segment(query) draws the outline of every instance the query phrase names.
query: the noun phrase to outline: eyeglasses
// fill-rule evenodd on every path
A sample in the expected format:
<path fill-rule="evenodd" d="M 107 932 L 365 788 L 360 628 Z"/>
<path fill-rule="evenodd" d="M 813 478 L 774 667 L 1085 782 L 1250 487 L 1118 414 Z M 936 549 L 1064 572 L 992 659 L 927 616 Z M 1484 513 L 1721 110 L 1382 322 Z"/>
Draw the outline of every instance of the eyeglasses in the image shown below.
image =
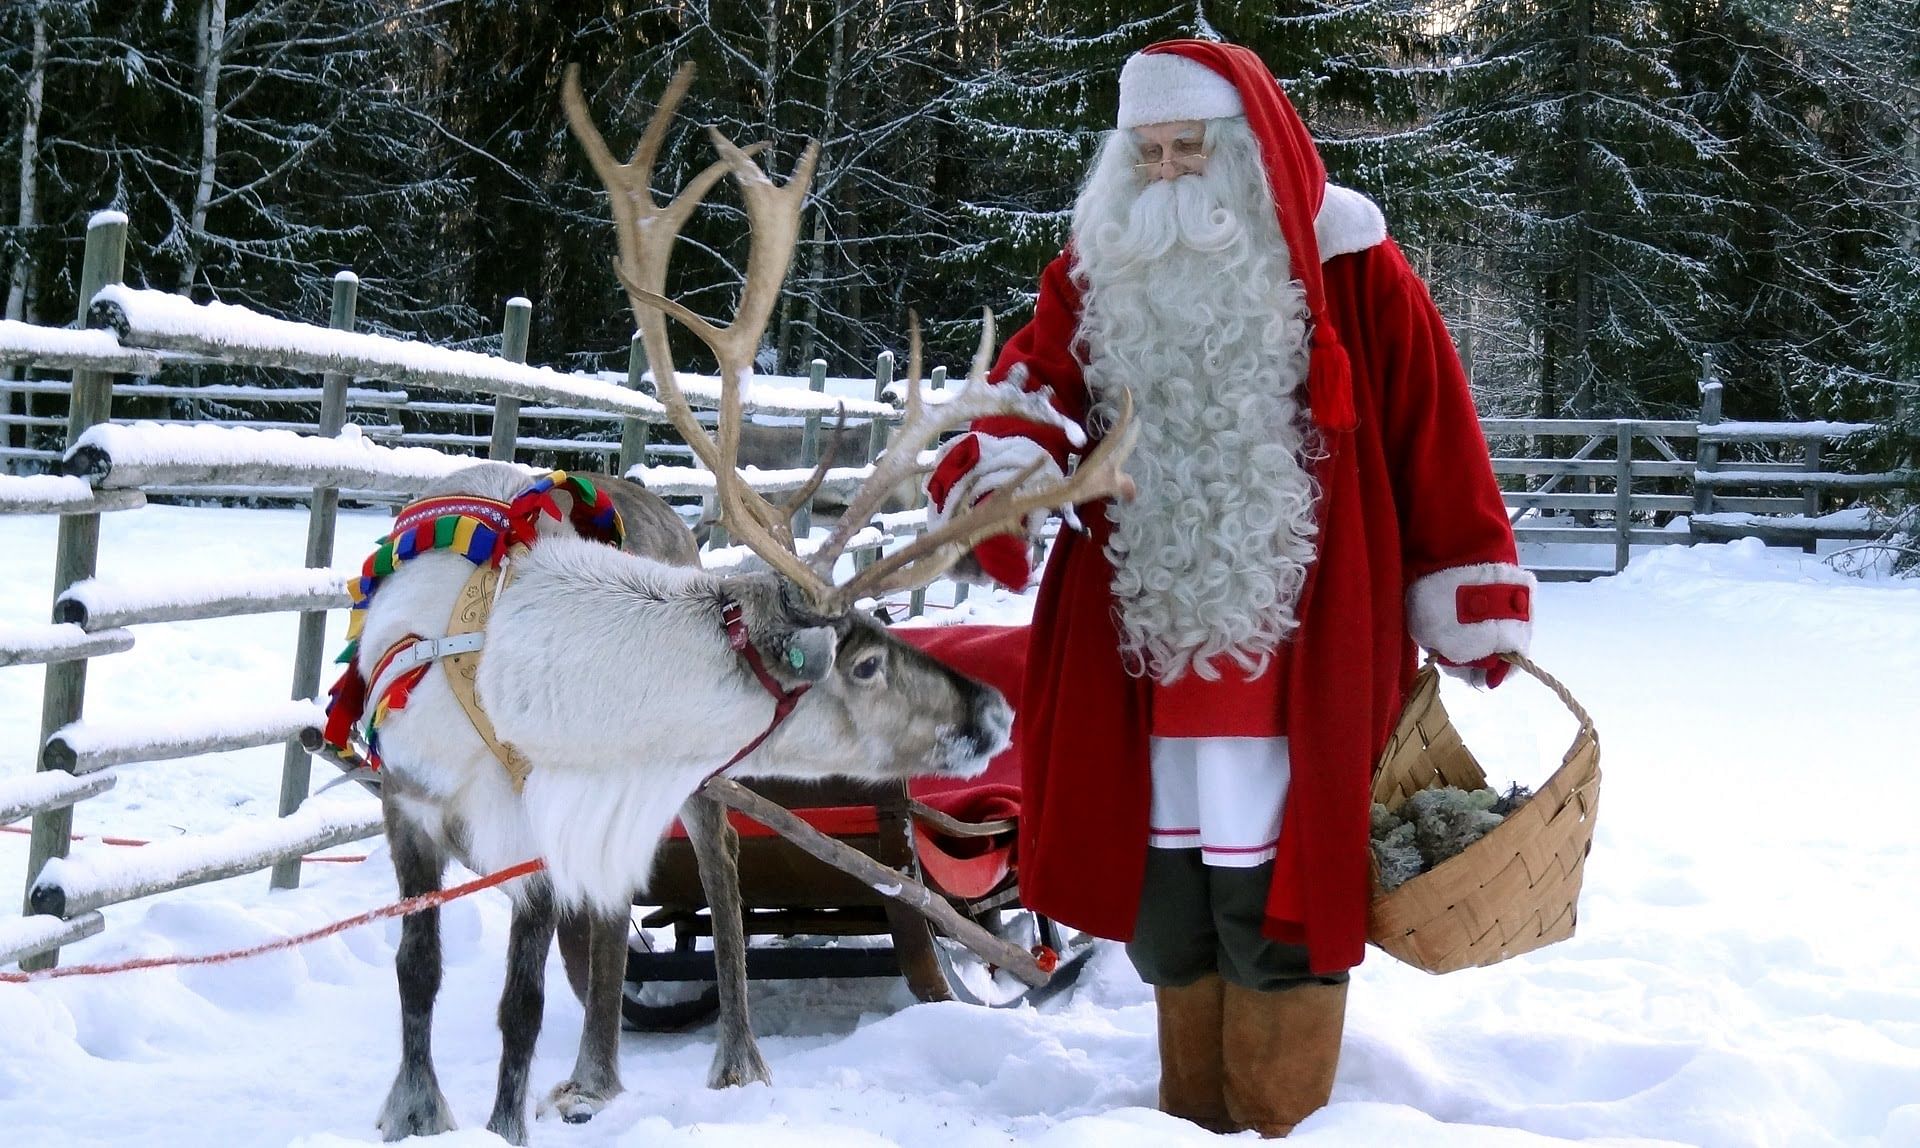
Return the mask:
<path fill-rule="evenodd" d="M 1183 170 L 1192 170 L 1211 156 L 1204 149 L 1204 140 L 1192 138 L 1178 138 L 1171 143 L 1171 155 L 1157 143 L 1146 143 L 1139 146 L 1140 161 L 1132 165 L 1136 171 L 1149 174 L 1169 160 Z"/>

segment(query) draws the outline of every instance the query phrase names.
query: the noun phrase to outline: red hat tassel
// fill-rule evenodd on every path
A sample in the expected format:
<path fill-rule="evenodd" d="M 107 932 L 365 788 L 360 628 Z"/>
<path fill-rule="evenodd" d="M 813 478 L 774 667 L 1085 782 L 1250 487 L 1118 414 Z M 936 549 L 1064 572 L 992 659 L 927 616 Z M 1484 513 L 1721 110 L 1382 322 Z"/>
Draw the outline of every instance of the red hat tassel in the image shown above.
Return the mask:
<path fill-rule="evenodd" d="M 1311 413 L 1316 425 L 1329 432 L 1351 432 L 1355 427 L 1357 418 L 1352 396 L 1351 368 L 1348 357 L 1338 340 L 1323 330 L 1316 333 L 1310 355 L 1308 396 Z"/>

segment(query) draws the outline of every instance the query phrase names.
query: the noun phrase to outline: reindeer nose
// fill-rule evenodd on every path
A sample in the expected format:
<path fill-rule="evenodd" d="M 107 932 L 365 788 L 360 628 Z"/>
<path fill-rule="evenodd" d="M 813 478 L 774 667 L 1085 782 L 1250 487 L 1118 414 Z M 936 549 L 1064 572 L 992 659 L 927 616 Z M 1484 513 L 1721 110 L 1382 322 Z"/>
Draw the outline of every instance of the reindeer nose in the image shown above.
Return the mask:
<path fill-rule="evenodd" d="M 976 761 L 973 772 L 983 770 L 992 758 L 1010 746 L 1014 711 L 998 690 L 983 687 L 973 700 L 971 726 L 968 738 L 969 746 Z"/>

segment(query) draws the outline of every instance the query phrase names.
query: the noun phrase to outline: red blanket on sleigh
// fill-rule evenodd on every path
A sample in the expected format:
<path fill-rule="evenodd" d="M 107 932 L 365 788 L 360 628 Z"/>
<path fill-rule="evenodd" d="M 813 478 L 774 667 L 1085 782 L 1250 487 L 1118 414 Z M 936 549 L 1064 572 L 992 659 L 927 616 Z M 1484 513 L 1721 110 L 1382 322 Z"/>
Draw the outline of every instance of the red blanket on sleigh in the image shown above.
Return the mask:
<path fill-rule="evenodd" d="M 1020 698 L 1029 630 L 1025 626 L 958 625 L 896 628 L 893 633 L 962 673 L 998 688 L 1011 703 Z M 959 897 L 979 897 L 1001 884 L 1013 864 L 1013 835 L 991 838 L 953 836 L 921 819 L 915 825 L 917 851 L 927 876 L 944 892 Z M 972 779 L 916 778 L 909 783 L 911 797 L 954 819 L 972 823 L 1018 818 L 1020 810 L 1020 764 L 1017 748 L 1011 748 L 994 758 L 984 773 Z M 812 826 L 837 838 L 873 834 L 877 827 L 876 809 L 870 805 L 795 809 Z M 772 836 L 772 831 L 739 815 L 731 814 L 735 828 L 743 836 Z"/>

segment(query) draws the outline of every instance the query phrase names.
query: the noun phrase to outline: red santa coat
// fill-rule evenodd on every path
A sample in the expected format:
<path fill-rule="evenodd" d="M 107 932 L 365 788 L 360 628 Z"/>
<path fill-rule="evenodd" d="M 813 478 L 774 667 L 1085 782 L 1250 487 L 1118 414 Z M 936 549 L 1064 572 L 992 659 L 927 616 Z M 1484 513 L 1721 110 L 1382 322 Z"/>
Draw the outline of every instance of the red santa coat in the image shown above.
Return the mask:
<path fill-rule="evenodd" d="M 1326 303 L 1350 359 L 1355 425 L 1348 431 L 1321 430 L 1326 456 L 1318 464 L 1318 549 L 1296 610 L 1300 627 L 1278 655 L 1287 661 L 1286 727 L 1294 770 L 1284 843 L 1294 863 L 1278 865 L 1267 932 L 1279 939 L 1306 942 L 1316 972 L 1349 969 L 1363 958 L 1370 884 L 1368 846 L 1371 773 L 1417 666 L 1406 618 L 1406 594 L 1415 580 L 1456 567 L 1516 563 L 1513 538 L 1458 356 L 1429 294 L 1390 239 L 1324 264 Z M 1062 532 L 1043 575 L 1034 614 L 1017 734 L 1024 763 L 1019 868 L 1022 900 L 1030 908 L 1098 936 L 1129 940 L 1139 908 L 1147 846 L 1149 683 L 1123 669 L 1105 544 L 1112 528 L 1102 505 L 1081 508 L 1088 534 Z M 1063 255 L 1046 268 L 1034 319 L 1002 351 L 996 375 L 1025 362 L 1030 386 L 1051 386 L 1062 413 L 1083 421 L 1090 399 L 1071 349 L 1080 300 Z M 1030 436 L 1064 460 L 1065 440 L 1020 420 L 989 419 L 974 428 L 989 434 Z"/>

